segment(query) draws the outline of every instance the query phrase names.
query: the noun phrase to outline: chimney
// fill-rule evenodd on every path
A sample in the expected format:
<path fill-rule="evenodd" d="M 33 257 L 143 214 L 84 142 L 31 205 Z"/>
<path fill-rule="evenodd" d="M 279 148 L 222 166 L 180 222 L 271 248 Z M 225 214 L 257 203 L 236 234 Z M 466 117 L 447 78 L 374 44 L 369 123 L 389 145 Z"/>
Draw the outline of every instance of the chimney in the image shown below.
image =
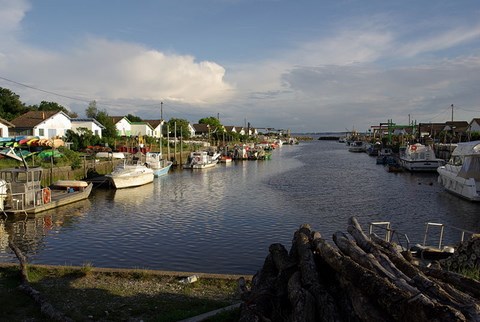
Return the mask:
<path fill-rule="evenodd" d="M 45 114 L 46 113 L 42 112 L 42 117 L 43 121 L 45 118 Z"/>

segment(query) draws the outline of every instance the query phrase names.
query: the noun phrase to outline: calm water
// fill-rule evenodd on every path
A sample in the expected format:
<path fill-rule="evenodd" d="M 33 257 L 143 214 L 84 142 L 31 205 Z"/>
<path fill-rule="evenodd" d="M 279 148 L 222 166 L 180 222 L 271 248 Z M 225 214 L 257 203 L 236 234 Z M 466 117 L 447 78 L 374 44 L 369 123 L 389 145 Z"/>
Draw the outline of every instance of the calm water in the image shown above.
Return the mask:
<path fill-rule="evenodd" d="M 30 263 L 69 265 L 82 265 L 89 262 L 96 267 L 116 267 L 223 273 L 253 274 L 260 269 L 272 243 L 281 243 L 289 249 L 294 232 L 302 223 L 308 223 L 329 240 L 335 231 L 347 231 L 348 217 L 355 216 L 366 231 L 370 221 L 391 221 L 396 230 L 407 234 L 413 243 L 422 242 L 426 222 L 430 221 L 480 232 L 480 205 L 468 202 L 446 193 L 438 183 L 436 174 L 389 173 L 371 157 L 363 153 L 359 154 L 348 152 L 344 144 L 317 140 L 294 146 L 285 146 L 274 151 L 272 160 L 240 162 L 199 171 L 174 170 L 167 176 L 155 179 L 154 184 L 118 191 L 101 188 L 94 189 L 89 200 L 66 208 L 27 219 L 0 220 L 0 262 L 16 262 L 6 242 L 9 234 L 27 255 Z M 447 241 L 457 241 L 461 234 L 447 230 Z"/>

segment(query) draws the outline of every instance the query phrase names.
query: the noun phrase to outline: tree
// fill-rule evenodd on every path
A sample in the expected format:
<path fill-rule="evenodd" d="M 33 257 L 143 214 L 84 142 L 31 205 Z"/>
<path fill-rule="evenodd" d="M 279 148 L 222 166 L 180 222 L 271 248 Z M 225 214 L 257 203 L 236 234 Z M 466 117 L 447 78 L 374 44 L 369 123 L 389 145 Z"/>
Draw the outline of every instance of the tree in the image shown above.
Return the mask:
<path fill-rule="evenodd" d="M 37 106 L 33 106 L 33 108 L 39 111 L 61 111 L 68 115 L 69 117 L 74 118 L 78 117 L 78 114 L 70 111 L 64 107 L 55 102 L 49 102 L 43 101 Z"/>
<path fill-rule="evenodd" d="M 67 130 L 65 134 L 65 140 L 72 143 L 71 150 L 78 150 L 85 149 L 87 146 L 99 144 L 101 141 L 100 136 L 94 135 L 92 131 L 86 128 L 79 128 L 76 132 L 72 130 Z"/>
<path fill-rule="evenodd" d="M 129 115 L 126 115 L 126 117 L 129 121 L 134 122 L 140 122 L 144 121 L 139 117 L 131 114 L 127 114 Z"/>
<path fill-rule="evenodd" d="M 18 116 L 23 114 L 29 110 L 25 105 L 25 104 L 21 102 L 19 96 L 8 89 L 0 87 L 0 117 L 5 119 L 9 121 L 17 117 Z"/>
<path fill-rule="evenodd" d="M 96 101 L 91 101 L 85 112 L 87 117 L 96 119 L 100 123 L 106 128 L 102 130 L 102 140 L 107 143 L 112 144 L 114 140 L 117 136 L 117 130 L 115 125 L 112 119 L 105 110 L 100 110 L 98 109 Z"/>
<path fill-rule="evenodd" d="M 99 111 L 98 110 L 96 101 L 95 100 L 91 102 L 90 102 L 85 112 L 87 117 L 90 118 L 96 118 L 97 115 Z"/>
<path fill-rule="evenodd" d="M 224 127 L 223 126 L 220 122 L 218 118 L 211 116 L 213 117 L 209 117 L 203 118 L 199 120 L 199 124 L 205 124 L 210 125 L 210 130 L 211 128 L 212 132 L 217 132 L 221 133 L 224 131 Z"/>
<path fill-rule="evenodd" d="M 167 129 L 167 125 L 168 127 L 168 131 L 171 133 L 170 136 L 183 137 L 183 139 L 189 139 L 191 135 L 189 128 L 189 124 L 188 120 L 175 118 L 171 118 L 167 123 L 168 124 L 163 126 L 163 128 L 164 133 L 166 133 Z M 174 133 L 175 131 L 175 123 L 176 125 L 176 133 Z"/>
<path fill-rule="evenodd" d="M 117 129 L 112 119 L 105 110 L 103 110 L 97 113 L 96 120 L 104 126 L 105 128 L 102 132 L 103 137 L 113 138 L 117 137 Z"/>
<path fill-rule="evenodd" d="M 225 132 L 225 128 L 224 127 L 220 122 L 218 118 L 212 116 L 212 117 L 203 118 L 199 120 L 199 124 L 205 124 L 209 125 L 210 129 L 210 136 L 215 139 L 220 141 L 223 137 L 223 133 Z"/>

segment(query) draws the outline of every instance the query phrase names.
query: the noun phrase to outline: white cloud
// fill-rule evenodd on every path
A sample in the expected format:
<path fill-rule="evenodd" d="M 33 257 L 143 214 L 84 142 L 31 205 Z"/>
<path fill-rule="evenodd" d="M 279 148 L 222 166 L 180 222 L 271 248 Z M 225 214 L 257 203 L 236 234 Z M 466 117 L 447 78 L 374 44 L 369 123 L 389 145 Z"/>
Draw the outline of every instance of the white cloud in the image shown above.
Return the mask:
<path fill-rule="evenodd" d="M 461 44 L 480 38 L 480 24 L 475 26 L 466 26 L 459 28 L 455 28 L 433 36 L 416 41 L 408 42 L 404 45 L 400 45 L 397 52 L 401 55 L 412 57 L 424 53 L 452 48 Z"/>
<path fill-rule="evenodd" d="M 108 41 L 103 39 L 91 38 L 76 49 L 66 53 L 49 53 L 44 51 L 32 49 L 19 51 L 7 55 L 2 73 L 15 74 L 20 80 L 28 78 L 30 85 L 56 92 L 61 90 L 64 95 L 77 96 L 94 99 L 113 100 L 119 99 L 160 100 L 166 99 L 198 104 L 205 103 L 214 103 L 223 101 L 231 95 L 232 87 L 223 80 L 225 72 L 223 67 L 215 63 L 206 61 L 196 62 L 192 56 L 169 55 L 134 44 Z"/>
<path fill-rule="evenodd" d="M 6 34 L 6 32 L 12 32 L 18 30 L 21 22 L 24 17 L 26 12 L 31 8 L 28 2 L 23 0 L 0 0 L 0 30 L 2 34 Z"/>

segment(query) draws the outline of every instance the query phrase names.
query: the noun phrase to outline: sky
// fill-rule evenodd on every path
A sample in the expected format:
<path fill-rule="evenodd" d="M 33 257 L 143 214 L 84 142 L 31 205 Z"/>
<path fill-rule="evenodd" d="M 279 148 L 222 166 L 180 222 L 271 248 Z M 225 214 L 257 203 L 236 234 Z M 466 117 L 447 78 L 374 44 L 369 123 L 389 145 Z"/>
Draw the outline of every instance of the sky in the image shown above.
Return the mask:
<path fill-rule="evenodd" d="M 96 101 L 97 107 L 112 116 L 132 114 L 144 119 L 179 118 L 195 123 L 201 118 L 215 116 L 224 125 L 282 129 L 295 133 L 332 132 L 351 130 L 366 132 L 371 126 L 391 121 L 397 124 L 440 122 L 451 121 L 467 121 L 480 116 L 480 3 L 476 0 L 408 0 L 396 1 L 374 0 L 128 0 L 0 0 L 0 87 L 10 89 L 27 105 L 53 101 L 84 117 L 89 102 Z"/>

